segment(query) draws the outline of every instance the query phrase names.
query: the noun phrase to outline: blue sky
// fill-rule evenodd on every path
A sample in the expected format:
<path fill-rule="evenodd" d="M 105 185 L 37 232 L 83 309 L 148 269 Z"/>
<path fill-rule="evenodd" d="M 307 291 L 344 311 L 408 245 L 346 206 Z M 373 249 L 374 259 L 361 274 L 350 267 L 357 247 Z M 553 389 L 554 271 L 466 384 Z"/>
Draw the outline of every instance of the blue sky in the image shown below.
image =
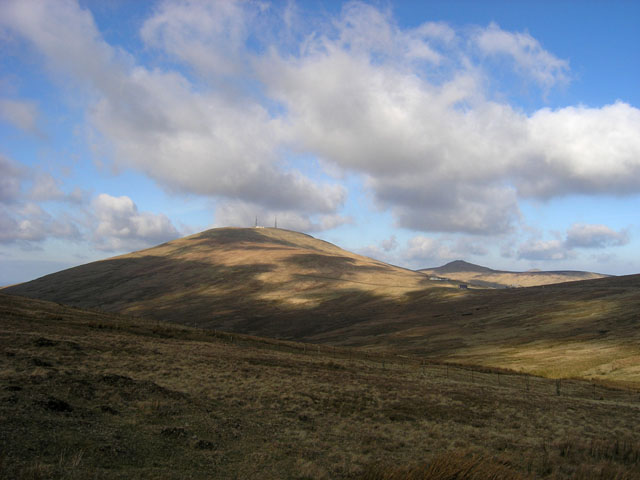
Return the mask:
<path fill-rule="evenodd" d="M 257 215 L 261 223 L 306 232 L 351 250 L 410 268 L 434 267 L 459 258 L 500 269 L 588 270 L 612 274 L 640 273 L 640 55 L 639 3 L 634 1 L 596 1 L 254 2 L 166 0 L 154 2 L 49 0 L 0 2 L 0 285 L 23 281 L 74 265 L 135 250 L 212 227 L 252 226 Z"/>

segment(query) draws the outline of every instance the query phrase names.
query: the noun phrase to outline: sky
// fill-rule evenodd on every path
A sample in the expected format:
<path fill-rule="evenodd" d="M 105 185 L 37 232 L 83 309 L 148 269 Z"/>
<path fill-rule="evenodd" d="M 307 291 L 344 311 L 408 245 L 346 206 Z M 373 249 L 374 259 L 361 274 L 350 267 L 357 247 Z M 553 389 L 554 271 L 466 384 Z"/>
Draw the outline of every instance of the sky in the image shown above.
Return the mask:
<path fill-rule="evenodd" d="M 435 267 L 458 258 L 502 270 L 585 270 L 617 275 L 640 273 L 640 1 L 481 1 L 460 0 L 343 2 L 323 1 L 251 1 L 1 0 L 0 5 L 0 286 L 20 282 L 76 265 L 140 249 L 210 228 L 229 226 L 252 227 L 255 222 L 305 232 L 355 252 L 409 268 Z"/>

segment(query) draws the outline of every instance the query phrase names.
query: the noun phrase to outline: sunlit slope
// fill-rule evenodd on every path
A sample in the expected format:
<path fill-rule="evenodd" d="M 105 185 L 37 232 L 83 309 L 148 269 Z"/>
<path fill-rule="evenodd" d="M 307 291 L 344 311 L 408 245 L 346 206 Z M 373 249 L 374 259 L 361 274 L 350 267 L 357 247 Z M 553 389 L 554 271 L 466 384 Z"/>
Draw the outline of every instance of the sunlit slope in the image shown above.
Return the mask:
<path fill-rule="evenodd" d="M 449 299 L 435 298 L 429 294 L 413 293 L 397 314 L 398 321 L 391 323 L 384 334 L 379 321 L 373 321 L 317 336 L 314 340 L 349 344 L 375 346 L 380 349 L 401 348 L 408 352 L 464 363 L 514 369 L 555 378 L 574 376 L 640 383 L 640 274 L 528 288 L 503 290 L 472 290 L 461 296 Z"/>
<path fill-rule="evenodd" d="M 133 314 L 189 324 L 280 336 L 298 336 L 309 331 L 333 329 L 330 318 L 342 322 L 334 313 L 359 316 L 381 300 L 388 302 L 402 301 L 407 292 L 434 287 L 456 293 L 453 289 L 443 289 L 441 282 L 431 282 L 422 274 L 390 265 L 348 252 L 333 245 L 304 234 L 280 229 L 262 228 L 254 229 L 225 228 L 210 230 L 145 250 L 73 268 L 6 289 L 6 292 L 83 307 L 100 308 L 109 311 Z M 305 317 L 305 312 L 312 312 L 312 317 Z"/>
<path fill-rule="evenodd" d="M 458 260 L 437 268 L 421 269 L 420 272 L 431 276 L 435 275 L 457 281 L 464 282 L 474 285 L 493 288 L 518 287 L 527 287 L 593 279 L 608 277 L 605 275 L 591 272 L 577 271 L 539 271 L 535 270 L 523 272 L 500 271 Z"/>

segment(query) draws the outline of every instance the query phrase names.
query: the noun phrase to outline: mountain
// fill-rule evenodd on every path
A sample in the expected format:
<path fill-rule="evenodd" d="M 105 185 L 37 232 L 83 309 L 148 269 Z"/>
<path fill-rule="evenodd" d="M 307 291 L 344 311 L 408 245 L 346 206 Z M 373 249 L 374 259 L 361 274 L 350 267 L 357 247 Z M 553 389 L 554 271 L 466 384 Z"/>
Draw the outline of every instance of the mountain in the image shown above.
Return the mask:
<path fill-rule="evenodd" d="M 338 346 L 361 347 L 371 352 L 400 352 L 450 362 L 514 369 L 554 378 L 579 377 L 640 384 L 640 317 L 640 275 L 603 278 L 513 289 L 458 289 L 458 282 L 440 280 L 345 251 L 331 244 L 300 233 L 274 229 L 226 229 L 210 230 L 148 249 L 70 269 L 2 290 L 9 293 L 71 305 L 197 327 Z"/>
<path fill-rule="evenodd" d="M 339 324 L 357 321 L 369 313 L 380 314 L 376 306 L 382 302 L 401 302 L 407 293 L 429 288 L 452 290 L 456 283 L 432 282 L 422 274 L 351 253 L 329 243 L 301 233 L 271 228 L 222 228 L 210 230 L 144 250 L 76 267 L 8 288 L 4 292 L 62 303 L 74 306 L 140 316 L 192 325 L 272 336 L 298 337 L 336 328 Z"/>
<path fill-rule="evenodd" d="M 515 272 L 495 270 L 460 260 L 456 260 L 440 267 L 417 270 L 429 276 L 437 276 L 460 282 L 465 282 L 471 285 L 487 288 L 527 287 L 593 279 L 607 277 L 607 275 L 589 272 L 577 271 L 547 271 L 531 270 L 524 272 Z"/>

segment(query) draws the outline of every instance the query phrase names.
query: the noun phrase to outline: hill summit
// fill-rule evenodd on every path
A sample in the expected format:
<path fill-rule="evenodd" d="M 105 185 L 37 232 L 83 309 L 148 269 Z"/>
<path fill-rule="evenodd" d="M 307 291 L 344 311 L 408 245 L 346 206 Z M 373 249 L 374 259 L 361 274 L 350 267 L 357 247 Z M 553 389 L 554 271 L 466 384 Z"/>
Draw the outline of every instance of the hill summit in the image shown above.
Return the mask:
<path fill-rule="evenodd" d="M 456 260 L 443 265 L 443 266 L 431 269 L 429 270 L 442 274 L 450 273 L 467 272 L 478 272 L 483 273 L 496 272 L 493 269 L 470 263 L 463 260 Z"/>

